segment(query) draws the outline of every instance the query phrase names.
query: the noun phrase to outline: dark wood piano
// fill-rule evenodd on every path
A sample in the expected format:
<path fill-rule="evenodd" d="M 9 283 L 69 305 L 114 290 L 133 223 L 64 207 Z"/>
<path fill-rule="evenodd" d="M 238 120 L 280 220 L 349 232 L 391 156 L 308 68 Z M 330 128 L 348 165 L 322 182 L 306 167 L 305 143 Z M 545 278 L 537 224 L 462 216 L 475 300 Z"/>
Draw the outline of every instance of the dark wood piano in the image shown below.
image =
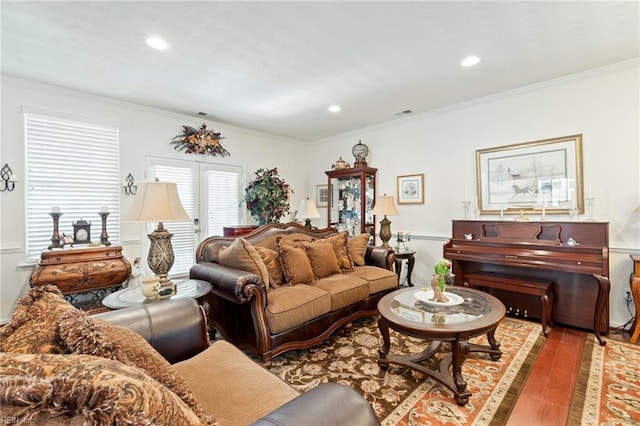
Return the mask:
<path fill-rule="evenodd" d="M 469 286 L 469 277 L 490 276 L 499 277 L 498 281 L 506 282 L 507 289 L 509 280 L 516 282 L 552 282 L 551 318 L 553 322 L 593 330 L 601 346 L 606 344 L 600 333 L 607 333 L 609 328 L 609 271 L 608 222 L 534 222 L 463 220 L 453 220 L 452 225 L 452 238 L 444 245 L 444 257 L 453 261 L 454 285 Z M 498 297 L 507 308 L 535 318 L 541 318 L 540 301 L 536 297 L 502 289 L 486 290 Z"/>

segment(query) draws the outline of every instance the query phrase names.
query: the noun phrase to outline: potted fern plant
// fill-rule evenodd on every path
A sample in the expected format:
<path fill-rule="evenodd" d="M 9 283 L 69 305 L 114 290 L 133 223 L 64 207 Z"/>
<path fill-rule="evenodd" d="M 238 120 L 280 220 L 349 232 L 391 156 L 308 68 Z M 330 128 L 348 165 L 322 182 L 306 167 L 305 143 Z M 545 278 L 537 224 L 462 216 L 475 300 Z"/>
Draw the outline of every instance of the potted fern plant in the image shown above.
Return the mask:
<path fill-rule="evenodd" d="M 290 212 L 289 194 L 294 192 L 290 187 L 278 174 L 277 168 L 269 169 L 260 168 L 256 171 L 254 180 L 249 183 L 245 189 L 245 194 L 243 198 L 252 217 L 261 225 L 277 221 L 286 214 Z"/>

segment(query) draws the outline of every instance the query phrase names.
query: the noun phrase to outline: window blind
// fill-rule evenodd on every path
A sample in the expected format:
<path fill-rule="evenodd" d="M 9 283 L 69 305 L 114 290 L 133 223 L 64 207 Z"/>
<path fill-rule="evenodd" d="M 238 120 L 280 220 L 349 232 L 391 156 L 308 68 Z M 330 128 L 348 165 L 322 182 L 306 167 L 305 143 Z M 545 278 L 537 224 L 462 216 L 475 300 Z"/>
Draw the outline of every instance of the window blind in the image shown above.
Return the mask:
<path fill-rule="evenodd" d="M 222 169 L 214 169 L 210 167 L 206 171 L 207 193 L 207 228 L 208 236 L 219 235 L 223 235 L 223 227 L 237 225 L 243 223 L 242 219 L 241 198 L 241 167 Z"/>
<path fill-rule="evenodd" d="M 152 169 L 153 177 L 158 179 L 162 182 L 171 182 L 176 183 L 179 197 L 182 204 L 186 212 L 190 218 L 197 218 L 196 199 L 197 194 L 196 189 L 195 169 L 191 167 L 184 167 L 159 164 L 155 164 Z M 175 261 L 173 266 L 170 271 L 171 276 L 184 274 L 188 273 L 189 269 L 195 262 L 195 240 L 193 219 L 186 221 L 181 221 L 164 223 L 165 228 L 174 235 L 171 240 L 174 253 Z M 152 224 L 153 229 L 158 224 Z"/>
<path fill-rule="evenodd" d="M 175 160 L 150 157 L 147 160 L 151 178 L 157 178 L 161 181 L 176 183 L 179 196 L 185 210 L 192 219 L 199 219 L 198 227 L 191 221 L 166 223 L 165 227 L 173 234 L 172 245 L 174 250 L 175 262 L 170 272 L 170 276 L 175 276 L 188 274 L 190 268 L 195 262 L 195 251 L 198 243 L 208 236 L 217 235 L 222 235 L 224 226 L 238 225 L 242 223 L 242 208 L 240 204 L 242 188 L 242 167 L 236 166 L 202 163 L 191 161 Z"/>
<path fill-rule="evenodd" d="M 49 214 L 54 206 L 60 208 L 59 234 L 73 235 L 72 224 L 81 219 L 91 222 L 91 241 L 100 243 L 101 225 L 99 213 L 104 205 L 109 209 L 107 231 L 111 244 L 118 243 L 120 232 L 119 136 L 117 127 L 78 120 L 25 112 L 26 178 L 26 246 L 27 261 L 31 262 L 39 260 L 41 252 L 50 245 L 53 232 L 53 221 Z"/>

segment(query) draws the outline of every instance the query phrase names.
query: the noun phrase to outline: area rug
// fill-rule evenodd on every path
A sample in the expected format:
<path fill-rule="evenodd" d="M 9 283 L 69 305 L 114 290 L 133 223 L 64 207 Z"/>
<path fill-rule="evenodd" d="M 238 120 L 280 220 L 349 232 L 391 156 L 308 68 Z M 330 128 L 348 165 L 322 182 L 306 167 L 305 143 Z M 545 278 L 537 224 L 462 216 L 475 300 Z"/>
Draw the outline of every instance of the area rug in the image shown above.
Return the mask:
<path fill-rule="evenodd" d="M 587 339 L 567 422 L 568 425 L 640 425 L 640 347 L 638 346 L 609 339 L 604 347 L 596 343 L 592 335 L 587 335 Z"/>
<path fill-rule="evenodd" d="M 374 319 L 368 318 L 356 321 L 350 336 L 333 335 L 322 344 L 308 350 L 294 350 L 274 358 L 270 370 L 299 391 L 303 392 L 325 382 L 334 382 L 350 386 L 360 392 L 372 405 L 383 425 L 472 425 L 505 424 L 521 389 L 545 340 L 541 333 L 540 324 L 509 318 L 505 318 L 498 327 L 496 336 L 504 353 L 499 361 L 492 361 L 487 354 L 471 353 L 463 367 L 463 375 L 472 394 L 467 405 L 461 407 L 457 405 L 450 390 L 434 380 L 408 368 L 391 365 L 387 371 L 383 370 L 377 365 L 378 351 L 383 342 Z M 404 354 L 420 352 L 427 345 L 423 340 L 407 337 L 391 331 L 391 353 Z M 472 340 L 477 343 L 486 343 L 486 335 Z"/>

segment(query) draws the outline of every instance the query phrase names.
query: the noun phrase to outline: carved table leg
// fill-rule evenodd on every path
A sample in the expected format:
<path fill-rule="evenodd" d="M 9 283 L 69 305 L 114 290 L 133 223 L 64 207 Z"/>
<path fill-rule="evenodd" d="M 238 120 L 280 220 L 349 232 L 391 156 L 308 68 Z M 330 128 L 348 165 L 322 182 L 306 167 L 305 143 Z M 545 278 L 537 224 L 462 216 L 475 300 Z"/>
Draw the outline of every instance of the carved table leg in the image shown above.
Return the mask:
<path fill-rule="evenodd" d="M 452 352 L 452 373 L 454 382 L 456 389 L 455 394 L 455 398 L 458 405 L 462 406 L 467 403 L 471 393 L 466 390 L 467 383 L 462 376 L 462 367 L 469 353 L 469 348 L 467 340 L 456 340 L 451 342 Z"/>
<path fill-rule="evenodd" d="M 382 336 L 383 340 L 383 345 L 379 352 L 379 358 L 378 363 L 385 371 L 388 367 L 388 363 L 381 363 L 380 361 L 386 357 L 390 350 L 390 341 L 389 328 L 387 324 L 381 315 L 378 320 L 378 327 Z"/>
<path fill-rule="evenodd" d="M 637 315 L 640 315 L 640 277 L 635 277 L 631 283 L 631 289 L 634 302 L 636 310 L 636 318 L 635 325 L 633 329 L 633 333 L 631 337 L 630 342 L 635 344 L 638 339 L 640 335 L 640 323 L 637 319 Z"/>
<path fill-rule="evenodd" d="M 408 259 L 407 282 L 409 286 L 409 287 L 413 287 L 413 284 L 411 280 L 412 273 L 414 266 L 415 262 L 415 258 L 413 255 L 408 258 Z"/>

